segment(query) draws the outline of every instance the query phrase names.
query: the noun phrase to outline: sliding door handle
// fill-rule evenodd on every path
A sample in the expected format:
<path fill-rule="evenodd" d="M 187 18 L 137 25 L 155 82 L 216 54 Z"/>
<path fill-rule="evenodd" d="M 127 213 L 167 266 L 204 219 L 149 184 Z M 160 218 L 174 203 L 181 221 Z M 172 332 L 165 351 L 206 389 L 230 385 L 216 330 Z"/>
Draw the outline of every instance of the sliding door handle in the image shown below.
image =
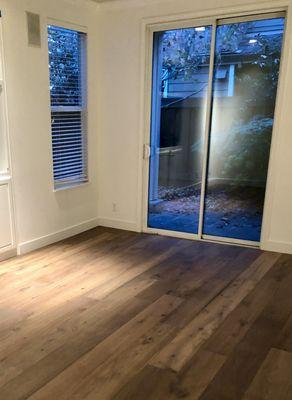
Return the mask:
<path fill-rule="evenodd" d="M 143 158 L 146 160 L 150 158 L 151 153 L 151 149 L 150 145 L 146 144 L 144 144 L 143 151 Z"/>

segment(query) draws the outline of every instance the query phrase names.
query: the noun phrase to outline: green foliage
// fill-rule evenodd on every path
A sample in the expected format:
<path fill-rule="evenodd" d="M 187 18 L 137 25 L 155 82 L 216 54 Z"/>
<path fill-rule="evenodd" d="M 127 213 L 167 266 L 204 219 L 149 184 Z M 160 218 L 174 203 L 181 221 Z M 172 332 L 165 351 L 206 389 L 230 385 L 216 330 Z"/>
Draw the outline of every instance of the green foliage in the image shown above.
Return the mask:
<path fill-rule="evenodd" d="M 179 30 L 168 31 L 163 34 L 162 45 L 163 60 L 162 62 L 164 70 L 168 71 L 168 78 L 175 79 L 182 74 L 186 80 L 195 76 L 199 66 L 206 64 L 210 53 L 211 35 L 211 27 L 206 27 L 205 31 L 198 31 L 194 28 L 183 29 Z"/>
<path fill-rule="evenodd" d="M 80 47 L 80 40 L 79 33 L 77 32 L 50 26 L 48 30 L 49 67 L 50 71 L 50 88 L 52 97 L 55 105 L 79 105 L 79 87 L 80 65 L 79 53 Z"/>
<path fill-rule="evenodd" d="M 269 152 L 273 123 L 273 119 L 268 118 L 258 115 L 245 124 L 238 123 L 233 129 L 229 131 L 226 141 L 220 146 L 220 154 L 217 154 L 217 158 L 221 170 L 220 177 L 229 178 L 240 181 L 244 180 L 265 182 L 269 158 Z"/>
<path fill-rule="evenodd" d="M 267 108 L 266 109 L 269 114 L 273 114 L 275 100 L 279 74 L 280 59 L 281 55 L 282 37 L 281 35 L 275 35 L 273 37 L 257 35 L 257 43 L 254 49 L 252 65 L 236 72 L 236 86 L 241 89 L 242 93 L 238 93 L 245 99 L 242 105 L 243 112 L 252 107 L 256 106 L 260 99 L 264 99 L 261 101 L 266 101 Z"/>

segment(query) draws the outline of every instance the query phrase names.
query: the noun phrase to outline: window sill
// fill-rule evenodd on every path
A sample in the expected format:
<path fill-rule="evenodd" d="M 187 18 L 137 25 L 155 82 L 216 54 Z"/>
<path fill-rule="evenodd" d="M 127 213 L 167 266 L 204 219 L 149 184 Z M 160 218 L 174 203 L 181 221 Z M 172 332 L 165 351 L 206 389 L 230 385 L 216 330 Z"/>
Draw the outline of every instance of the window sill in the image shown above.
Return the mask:
<path fill-rule="evenodd" d="M 54 187 L 53 193 L 54 192 L 59 192 L 82 187 L 90 185 L 90 183 L 89 181 L 85 181 L 87 182 L 71 183 L 65 184 L 58 187 Z"/>

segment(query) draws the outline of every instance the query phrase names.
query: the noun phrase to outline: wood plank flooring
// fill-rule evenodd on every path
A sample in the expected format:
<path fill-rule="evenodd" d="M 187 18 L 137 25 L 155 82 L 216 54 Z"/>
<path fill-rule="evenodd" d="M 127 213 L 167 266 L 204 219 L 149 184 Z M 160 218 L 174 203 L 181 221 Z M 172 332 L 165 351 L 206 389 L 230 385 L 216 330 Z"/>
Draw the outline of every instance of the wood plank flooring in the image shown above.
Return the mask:
<path fill-rule="evenodd" d="M 204 400 L 292 400 L 292 256 L 233 246 L 206 243 L 123 231 L 106 228 L 98 228 L 29 254 L 0 263 L 0 400 L 154 400 L 197 399 Z"/>

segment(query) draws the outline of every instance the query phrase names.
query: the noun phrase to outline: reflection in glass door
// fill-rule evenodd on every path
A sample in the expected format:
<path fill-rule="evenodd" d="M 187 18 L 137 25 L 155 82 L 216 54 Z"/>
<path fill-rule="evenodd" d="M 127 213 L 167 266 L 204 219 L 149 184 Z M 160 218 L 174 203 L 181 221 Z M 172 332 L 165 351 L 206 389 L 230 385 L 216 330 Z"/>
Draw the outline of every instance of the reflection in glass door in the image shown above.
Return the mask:
<path fill-rule="evenodd" d="M 158 32 L 154 33 L 152 86 L 151 145 L 149 165 L 148 209 L 148 228 L 197 234 L 198 237 L 258 243 L 260 238 L 271 140 L 285 19 L 282 12 L 270 15 L 218 20 L 206 26 Z"/>
<path fill-rule="evenodd" d="M 149 190 L 148 227 L 190 233 L 198 233 L 203 151 L 206 117 L 206 105 L 209 81 L 209 68 L 212 26 L 205 26 L 154 33 L 153 76 L 152 97 L 151 146 Z"/>

